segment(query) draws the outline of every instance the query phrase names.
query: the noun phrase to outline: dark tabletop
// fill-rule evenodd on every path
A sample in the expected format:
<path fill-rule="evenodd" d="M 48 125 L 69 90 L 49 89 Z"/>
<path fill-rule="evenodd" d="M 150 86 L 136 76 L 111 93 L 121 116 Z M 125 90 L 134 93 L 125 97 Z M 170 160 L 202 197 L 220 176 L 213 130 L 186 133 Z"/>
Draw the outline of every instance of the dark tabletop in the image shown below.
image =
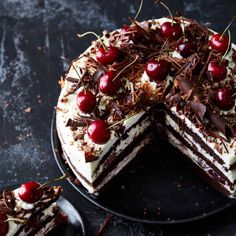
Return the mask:
<path fill-rule="evenodd" d="M 61 175 L 53 156 L 50 140 L 50 128 L 53 111 L 60 91 L 57 80 L 66 68 L 66 64 L 61 61 L 60 56 L 72 59 L 78 56 L 90 43 L 91 37 L 78 40 L 76 33 L 88 31 L 102 32 L 104 29 L 111 30 L 129 23 L 129 17 L 134 15 L 139 4 L 138 0 L 99 0 L 5 0 L 1 0 L 0 5 L 0 187 L 18 184 L 30 180 L 45 181 Z M 113 216 L 111 221 L 106 230 L 105 235 L 236 235 L 236 209 L 234 208 L 198 223 L 176 226 L 153 226 L 132 222 Z M 195 18 L 202 23 L 211 22 L 213 30 L 222 31 L 236 12 L 236 0 L 230 0 L 169 0 L 168 4 L 173 12 L 179 11 L 183 12 L 185 16 Z M 64 188 L 64 195 L 77 207 L 84 219 L 88 235 L 95 235 L 108 213 L 93 205 L 77 193 L 65 180 L 62 184 Z M 141 20 L 161 17 L 167 13 L 159 7 L 154 7 L 153 0 L 146 0 L 142 11 L 138 19 Z M 236 22 L 231 28 L 233 39 L 236 43 Z"/>

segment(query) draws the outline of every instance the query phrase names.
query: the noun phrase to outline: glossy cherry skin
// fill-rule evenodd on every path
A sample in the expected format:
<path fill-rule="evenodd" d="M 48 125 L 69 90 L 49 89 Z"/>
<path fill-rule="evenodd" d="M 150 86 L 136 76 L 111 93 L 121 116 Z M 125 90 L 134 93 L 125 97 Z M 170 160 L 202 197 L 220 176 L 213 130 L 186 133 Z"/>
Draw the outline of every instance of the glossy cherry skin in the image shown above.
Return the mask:
<path fill-rule="evenodd" d="M 6 214 L 0 211 L 0 236 L 6 236 L 9 230 L 9 226 L 8 222 L 5 222 L 7 219 L 8 218 Z"/>
<path fill-rule="evenodd" d="M 168 62 L 166 60 L 162 60 L 163 59 L 159 60 L 151 60 L 146 64 L 146 68 L 145 70 L 151 81 L 161 82 L 162 81 L 167 77 L 169 70 L 170 66 Z"/>
<path fill-rule="evenodd" d="M 215 61 L 211 61 L 208 65 L 207 70 L 207 74 L 210 79 L 213 79 L 213 81 L 218 82 L 219 82 L 225 79 L 227 75 L 227 65 L 223 63 L 220 64 L 219 62 Z"/>
<path fill-rule="evenodd" d="M 25 202 L 30 203 L 34 203 L 40 200 L 43 194 L 43 189 L 38 187 L 42 186 L 39 183 L 32 181 L 28 182 L 27 182 L 23 184 L 22 184 L 18 190 L 19 198 Z"/>
<path fill-rule="evenodd" d="M 91 113 L 94 109 L 96 105 L 96 98 L 94 94 L 89 90 L 81 90 L 77 95 L 76 102 L 79 109 L 84 113 Z"/>
<path fill-rule="evenodd" d="M 96 57 L 97 61 L 101 63 L 102 65 L 106 65 L 111 64 L 117 61 L 119 61 L 121 54 L 120 50 L 116 47 L 111 46 L 106 49 L 106 51 L 103 47 L 99 47 L 96 52 Z"/>
<path fill-rule="evenodd" d="M 228 47 L 229 39 L 228 37 L 224 35 L 222 36 L 223 35 L 219 33 L 214 35 L 213 35 L 211 39 L 210 40 L 210 44 L 212 49 L 220 53 L 225 53 Z"/>
<path fill-rule="evenodd" d="M 182 57 L 187 57 L 191 55 L 195 52 L 196 48 L 196 45 L 194 41 L 190 38 L 182 38 L 179 42 L 177 46 L 177 49 Z"/>
<path fill-rule="evenodd" d="M 89 137 L 94 143 L 99 144 L 103 144 L 107 143 L 110 138 L 110 131 L 107 124 L 104 120 L 96 120 L 92 122 L 91 123 L 88 128 L 88 135 Z"/>
<path fill-rule="evenodd" d="M 122 25 L 124 26 L 121 28 L 121 33 L 125 33 L 130 31 L 130 26 L 126 25 Z"/>
<path fill-rule="evenodd" d="M 223 87 L 218 89 L 217 90 L 215 94 L 215 102 L 217 106 L 223 110 L 229 110 L 233 107 L 235 102 L 232 98 L 231 96 L 231 92 L 227 87 Z"/>
<path fill-rule="evenodd" d="M 107 71 L 104 75 L 100 77 L 99 82 L 99 90 L 103 93 L 107 95 L 113 95 L 117 92 L 118 86 L 119 88 L 118 78 L 114 79 L 116 75 L 113 71 Z"/>
<path fill-rule="evenodd" d="M 173 23 L 172 25 L 172 22 L 166 22 L 161 25 L 161 33 L 162 37 L 173 39 L 177 39 L 181 37 L 183 33 L 182 30 L 181 25 L 178 23 Z"/>

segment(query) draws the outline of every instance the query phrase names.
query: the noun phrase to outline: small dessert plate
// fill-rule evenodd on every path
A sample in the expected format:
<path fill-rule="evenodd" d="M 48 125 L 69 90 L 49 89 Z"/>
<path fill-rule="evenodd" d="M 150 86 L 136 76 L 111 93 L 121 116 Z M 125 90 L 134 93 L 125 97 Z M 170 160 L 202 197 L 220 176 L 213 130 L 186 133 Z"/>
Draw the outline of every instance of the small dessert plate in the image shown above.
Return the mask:
<path fill-rule="evenodd" d="M 76 236 L 80 235 L 81 236 L 85 236 L 85 226 L 84 224 L 81 216 L 75 207 L 66 199 L 62 196 L 61 196 L 57 202 L 62 211 L 68 216 L 68 224 L 59 226 L 48 235 L 67 236 Z"/>

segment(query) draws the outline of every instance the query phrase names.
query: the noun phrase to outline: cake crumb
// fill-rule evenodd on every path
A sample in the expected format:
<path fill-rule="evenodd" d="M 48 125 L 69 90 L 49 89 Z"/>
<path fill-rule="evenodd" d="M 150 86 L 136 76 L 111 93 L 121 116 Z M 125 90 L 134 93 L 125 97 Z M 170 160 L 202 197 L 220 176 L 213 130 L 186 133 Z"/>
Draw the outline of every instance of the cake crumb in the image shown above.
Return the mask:
<path fill-rule="evenodd" d="M 32 110 L 32 108 L 30 107 L 28 107 L 24 109 L 25 114 L 26 113 L 30 113 Z"/>

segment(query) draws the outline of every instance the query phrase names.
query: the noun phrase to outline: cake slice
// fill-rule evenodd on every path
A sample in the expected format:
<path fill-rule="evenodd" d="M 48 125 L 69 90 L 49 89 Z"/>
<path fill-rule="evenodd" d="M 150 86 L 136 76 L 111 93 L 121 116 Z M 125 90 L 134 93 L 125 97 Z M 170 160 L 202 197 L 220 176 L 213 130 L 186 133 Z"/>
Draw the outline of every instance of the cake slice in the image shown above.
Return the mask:
<path fill-rule="evenodd" d="M 172 19 L 164 17 L 159 19 L 140 22 L 133 20 L 131 25 L 112 32 L 104 32 L 102 40 L 94 41 L 91 46 L 85 52 L 72 62 L 65 76 L 61 81 L 62 90 L 58 101 L 56 118 L 57 130 L 65 160 L 84 187 L 91 193 L 97 193 L 132 160 L 140 153 L 151 140 L 152 129 L 157 126 L 164 128 L 166 139 L 197 165 L 215 187 L 228 196 L 235 197 L 236 187 L 236 143 L 235 126 L 236 122 L 235 109 L 235 45 L 231 43 L 227 35 L 218 34 L 193 20 L 182 17 L 176 17 Z M 219 39 L 224 42 L 217 47 Z"/>
<path fill-rule="evenodd" d="M 40 185 L 39 183 L 31 181 L 23 184 L 18 188 L 14 190 L 9 190 L 7 189 L 2 192 L 0 196 L 0 236 L 11 236 L 16 235 L 20 236 L 35 235 L 42 236 L 47 235 L 51 231 L 58 225 L 67 221 L 66 216 L 61 212 L 59 207 L 56 202 L 59 198 L 61 193 L 61 187 L 57 187 L 45 185 Z"/>

